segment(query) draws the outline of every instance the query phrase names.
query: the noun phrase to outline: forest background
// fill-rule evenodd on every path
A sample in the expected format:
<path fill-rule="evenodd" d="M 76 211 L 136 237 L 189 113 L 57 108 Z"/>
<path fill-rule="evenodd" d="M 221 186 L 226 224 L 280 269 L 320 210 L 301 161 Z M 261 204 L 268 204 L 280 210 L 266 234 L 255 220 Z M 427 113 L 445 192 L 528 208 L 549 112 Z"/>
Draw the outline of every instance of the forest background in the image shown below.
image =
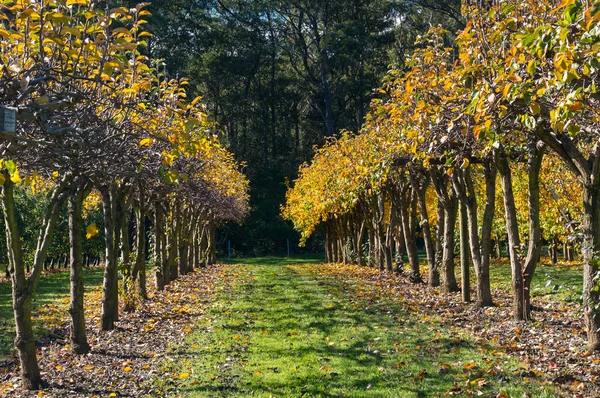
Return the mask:
<path fill-rule="evenodd" d="M 441 25 L 451 33 L 465 26 L 460 11 L 460 1 L 418 0 L 158 0 L 151 2 L 148 29 L 155 34 L 149 41 L 148 50 L 151 56 L 162 60 L 168 75 L 190 77 L 190 95 L 201 95 L 208 106 L 208 115 L 219 127 L 220 140 L 245 166 L 243 170 L 250 180 L 250 213 L 241 226 L 234 223 L 222 225 L 217 234 L 218 253 L 226 256 L 228 241 L 233 255 L 284 254 L 289 239 L 293 251 L 323 252 L 323 234 L 317 233 L 302 250 L 297 247 L 299 236 L 290 223 L 280 217 L 280 206 L 284 202 L 287 183 L 297 178 L 298 166 L 312 158 L 314 149 L 341 130 L 358 131 L 384 75 L 392 66 L 401 69 L 406 58 L 413 50 L 415 38 L 433 26 Z"/>

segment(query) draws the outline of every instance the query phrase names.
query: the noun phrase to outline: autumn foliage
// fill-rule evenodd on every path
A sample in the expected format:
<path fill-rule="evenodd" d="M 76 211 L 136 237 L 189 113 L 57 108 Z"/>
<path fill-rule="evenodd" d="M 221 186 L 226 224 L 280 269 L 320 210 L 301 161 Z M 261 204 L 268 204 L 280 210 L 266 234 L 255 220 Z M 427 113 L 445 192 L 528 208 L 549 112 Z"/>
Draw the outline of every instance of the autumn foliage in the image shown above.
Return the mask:
<path fill-rule="evenodd" d="M 136 297 L 146 298 L 146 265 L 148 241 L 152 243 L 156 282 L 159 289 L 182 274 L 192 271 L 196 266 L 215 262 L 215 224 L 223 220 L 241 220 L 247 212 L 248 184 L 235 161 L 214 136 L 215 128 L 208 121 L 200 97 L 188 100 L 186 92 L 187 79 L 166 77 L 160 62 L 144 56 L 149 34 L 145 29 L 148 3 L 140 3 L 132 8 L 114 7 L 103 1 L 69 0 L 30 2 L 2 0 L 0 9 L 0 103 L 17 111 L 17 130 L 2 132 L 0 182 L 3 186 L 2 202 L 6 227 L 10 277 L 12 282 L 17 336 L 15 342 L 20 357 L 24 388 L 37 390 L 41 382 L 31 324 L 31 305 L 61 208 L 68 202 L 71 280 L 72 351 L 77 354 L 88 352 L 83 306 L 82 259 L 82 237 L 84 228 L 89 239 L 99 232 L 95 225 L 81 225 L 85 197 L 93 190 L 102 202 L 106 251 L 101 323 L 103 330 L 111 330 L 118 319 L 120 279 L 123 286 L 124 310 L 134 311 Z M 49 198 L 39 233 L 38 244 L 31 264 L 24 258 L 14 201 L 15 185 L 44 186 Z M 153 237 L 150 241 L 146 227 L 146 218 L 153 218 Z M 130 234 L 131 225 L 135 225 L 135 234 Z"/>
<path fill-rule="evenodd" d="M 463 299 L 468 301 L 470 263 L 476 275 L 477 304 L 484 307 L 494 304 L 489 285 L 489 258 L 506 248 L 512 271 L 513 317 L 518 320 L 530 319 L 530 285 L 544 244 L 555 262 L 559 245 L 568 253 L 577 245 L 584 265 L 584 309 L 590 349 L 600 348 L 600 302 L 597 259 L 600 248 L 600 155 L 597 82 L 600 6 L 575 0 L 537 2 L 525 0 L 510 0 L 491 5 L 465 5 L 462 12 L 468 22 L 448 47 L 448 33 L 438 26 L 417 41 L 418 48 L 402 70 L 391 69 L 378 91 L 361 131 L 343 134 L 318 151 L 310 164 L 303 165 L 281 211 L 306 238 L 324 224 L 327 238 L 326 249 L 328 261 L 370 263 L 389 271 L 407 259 L 415 282 L 420 281 L 415 239 L 422 238 L 429 268 L 429 283 L 450 292 L 459 290 L 454 268 L 455 234 L 459 234 Z"/>

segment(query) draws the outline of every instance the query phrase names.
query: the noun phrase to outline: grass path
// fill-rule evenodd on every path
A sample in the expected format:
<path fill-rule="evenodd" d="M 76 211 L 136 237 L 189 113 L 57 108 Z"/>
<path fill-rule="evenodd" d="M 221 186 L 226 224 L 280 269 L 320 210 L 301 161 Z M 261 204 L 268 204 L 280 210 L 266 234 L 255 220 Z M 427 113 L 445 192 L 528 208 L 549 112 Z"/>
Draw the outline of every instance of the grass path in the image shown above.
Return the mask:
<path fill-rule="evenodd" d="M 546 387 L 523 375 L 523 370 L 515 360 L 489 346 L 478 346 L 467 336 L 451 332 L 443 320 L 419 316 L 419 309 L 381 295 L 376 284 L 351 276 L 328 275 L 322 268 L 304 264 L 289 266 L 284 259 L 258 259 L 248 264 L 229 267 L 229 275 L 218 291 L 218 300 L 185 343 L 171 351 L 165 360 L 162 371 L 171 376 L 164 379 L 162 387 L 172 395 L 199 397 L 229 396 L 235 397 L 431 397 L 448 395 L 501 397 L 522 396 L 526 392 L 536 397 L 555 396 Z"/>

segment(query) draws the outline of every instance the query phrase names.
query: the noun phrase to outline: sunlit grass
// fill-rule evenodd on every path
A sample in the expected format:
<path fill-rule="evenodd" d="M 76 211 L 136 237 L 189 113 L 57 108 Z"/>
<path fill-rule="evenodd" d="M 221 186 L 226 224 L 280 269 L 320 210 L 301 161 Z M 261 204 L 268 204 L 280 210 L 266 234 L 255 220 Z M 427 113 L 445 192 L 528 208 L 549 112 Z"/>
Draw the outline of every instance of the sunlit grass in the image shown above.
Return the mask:
<path fill-rule="evenodd" d="M 281 397 L 419 397 L 442 396 L 452 391 L 458 394 L 485 394 L 490 396 L 505 392 L 510 396 L 523 396 L 524 391 L 539 397 L 554 395 L 533 380 L 523 380 L 519 362 L 487 346 L 477 346 L 469 337 L 449 328 L 440 320 L 404 314 L 415 309 L 379 296 L 374 286 L 350 276 L 344 280 L 313 272 L 311 267 L 286 267 L 274 259 L 265 261 L 241 261 L 247 265 L 236 270 L 239 278 L 233 289 L 220 291 L 218 301 L 208 318 L 184 343 L 170 354 L 163 371 L 174 373 L 174 379 L 163 379 L 160 383 L 174 395 L 196 397 L 230 396 Z"/>

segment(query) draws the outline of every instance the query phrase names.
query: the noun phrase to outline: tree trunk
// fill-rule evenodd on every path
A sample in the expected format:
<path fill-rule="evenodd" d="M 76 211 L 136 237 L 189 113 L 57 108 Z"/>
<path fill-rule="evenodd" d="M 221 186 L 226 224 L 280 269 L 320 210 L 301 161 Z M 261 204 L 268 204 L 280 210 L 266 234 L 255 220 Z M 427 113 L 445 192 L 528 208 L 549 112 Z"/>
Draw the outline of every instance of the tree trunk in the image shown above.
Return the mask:
<path fill-rule="evenodd" d="M 8 170 L 2 170 L 4 179 L 2 197 L 2 205 L 6 231 L 8 266 L 8 270 L 10 274 L 12 290 L 13 310 L 15 321 L 15 347 L 19 355 L 22 384 L 22 388 L 26 390 L 38 390 L 41 385 L 41 377 L 36 355 L 36 348 L 31 319 L 31 306 L 37 287 L 43 266 L 64 198 L 64 191 L 71 180 L 70 176 L 66 176 L 54 189 L 49 201 L 38 237 L 32 271 L 28 279 L 26 278 L 21 239 L 15 208 L 14 193 L 14 184 Z"/>
<path fill-rule="evenodd" d="M 587 330 L 588 346 L 591 351 L 595 351 L 600 350 L 600 290 L 597 289 L 598 283 L 596 280 L 599 270 L 597 257 L 600 252 L 600 186 L 597 181 L 595 184 L 588 184 L 583 186 L 583 235 L 582 252 L 584 268 L 583 289 L 583 297 L 584 317 Z"/>
<path fill-rule="evenodd" d="M 528 165 L 529 178 L 528 181 L 528 201 L 529 235 L 527 256 L 524 263 L 523 276 L 523 320 L 529 320 L 531 309 L 530 299 L 531 289 L 531 283 L 538 263 L 540 259 L 542 242 L 540 218 L 540 188 L 539 179 L 543 157 L 543 149 L 535 141 L 531 140 L 528 146 L 529 152 Z"/>
<path fill-rule="evenodd" d="M 567 246 L 567 261 L 571 262 L 575 260 L 574 246 L 572 243 L 568 243 Z"/>
<path fill-rule="evenodd" d="M 177 199 L 170 207 L 169 227 L 169 231 L 167 236 L 168 258 L 167 262 L 168 266 L 167 281 L 171 282 L 177 279 L 178 275 L 177 259 L 178 253 L 178 235 L 177 230 L 179 222 L 177 218 L 179 203 Z"/>
<path fill-rule="evenodd" d="M 134 273 L 133 269 L 136 265 L 132 265 L 131 256 L 130 227 L 129 229 L 129 206 L 126 202 L 123 196 L 120 201 L 121 217 L 115 221 L 119 223 L 121 243 L 121 255 L 123 278 L 123 284 L 124 290 L 123 299 L 124 303 L 123 307 L 123 311 L 127 312 L 131 312 L 135 310 L 135 302 L 136 298 Z"/>
<path fill-rule="evenodd" d="M 214 265 L 216 262 L 216 223 L 212 219 L 208 226 L 208 233 L 207 240 L 208 244 L 207 251 L 207 265 Z"/>
<path fill-rule="evenodd" d="M 69 311 L 71 318 L 71 324 L 70 343 L 72 353 L 77 355 L 87 353 L 91 350 L 87 340 L 86 331 L 84 305 L 83 261 L 82 258 L 82 209 L 85 196 L 85 187 L 79 186 L 74 193 L 69 198 L 68 207 L 69 227 L 70 249 L 70 304 Z"/>
<path fill-rule="evenodd" d="M 335 134 L 335 122 L 333 108 L 333 98 L 330 91 L 328 82 L 327 75 L 326 67 L 322 67 L 321 79 L 325 105 L 325 113 L 326 135 L 332 138 Z"/>
<path fill-rule="evenodd" d="M 393 201 L 390 201 L 390 206 L 388 218 L 386 223 L 385 232 L 385 238 L 384 255 L 386 271 L 391 273 L 393 270 L 392 242 L 393 240 L 392 233 L 394 221 L 393 215 L 395 211 Z"/>
<path fill-rule="evenodd" d="M 439 270 L 442 268 L 443 258 L 443 246 L 445 218 L 445 213 L 442 201 L 438 199 L 437 208 L 436 233 L 435 250 L 435 272 L 431 272 L 433 270 L 430 270 L 430 285 L 434 287 L 440 286 L 440 274 Z"/>
<path fill-rule="evenodd" d="M 459 216 L 460 221 L 459 225 L 460 243 L 460 252 L 461 274 L 461 289 L 463 302 L 471 302 L 470 293 L 470 274 L 469 253 L 468 224 L 466 206 L 464 201 L 460 201 Z"/>
<path fill-rule="evenodd" d="M 409 264 L 411 268 L 411 272 L 410 279 L 412 283 L 420 283 L 421 279 L 416 241 L 415 237 L 414 224 L 410 219 L 409 214 L 409 210 L 412 214 L 414 208 L 410 200 L 410 188 L 407 186 L 399 191 L 400 196 L 398 206 L 398 210 L 400 213 L 400 219 L 405 240 L 406 249 L 408 257 Z M 416 215 L 412 215 L 413 221 L 416 217 Z"/>
<path fill-rule="evenodd" d="M 105 331 L 114 329 L 114 324 L 118 316 L 118 283 L 117 252 L 115 234 L 115 223 L 114 216 L 116 212 L 116 187 L 114 183 L 109 186 L 103 186 L 100 190 L 102 195 L 104 219 L 106 256 L 103 283 L 101 329 Z"/>
<path fill-rule="evenodd" d="M 365 221 L 357 214 L 355 217 L 355 231 L 356 235 L 355 240 L 355 252 L 359 266 L 365 266 L 365 260 L 363 250 L 363 244 L 365 232 Z"/>
<path fill-rule="evenodd" d="M 177 218 L 177 230 L 176 232 L 178 236 L 178 259 L 179 275 L 185 275 L 187 272 L 187 255 L 186 257 L 187 226 L 189 221 L 189 217 L 186 217 L 186 211 L 180 205 Z"/>
<path fill-rule="evenodd" d="M 511 267 L 512 288 L 513 300 L 513 316 L 515 320 L 521 320 L 525 318 L 527 309 L 524 306 L 524 291 L 522 261 L 522 255 L 520 252 L 520 242 L 512 182 L 511 171 L 505 154 L 501 153 L 497 156 L 498 171 L 501 177 L 501 184 L 504 196 L 504 201 L 506 225 L 508 240 L 508 251 Z"/>
<path fill-rule="evenodd" d="M 459 291 L 455 276 L 454 253 L 454 244 L 455 228 L 457 212 L 457 199 L 447 180 L 448 177 L 439 168 L 432 169 L 431 175 L 438 200 L 442 207 L 444 212 L 443 221 L 442 250 L 442 290 L 445 292 L 454 292 Z"/>
<path fill-rule="evenodd" d="M 411 176 L 411 184 L 417 191 L 416 199 L 418 200 L 419 210 L 421 217 L 420 224 L 422 228 L 424 243 L 427 257 L 427 261 L 429 268 L 429 286 L 436 287 L 434 286 L 439 286 L 439 270 L 438 270 L 435 257 L 436 255 L 430 227 L 426 201 L 427 183 L 419 184 L 416 178 L 412 173 Z"/>
<path fill-rule="evenodd" d="M 164 228 L 164 210 L 162 204 L 158 202 L 155 202 L 154 209 L 154 262 L 156 290 L 163 291 L 165 284 L 166 274 L 163 250 L 164 252 L 163 243 L 163 238 L 165 233 Z"/>
<path fill-rule="evenodd" d="M 445 207 L 444 222 L 443 254 L 442 261 L 442 278 L 443 276 L 442 286 L 444 292 L 456 292 L 459 290 L 455 275 L 454 252 L 454 245 L 455 229 L 457 214 L 457 201 L 455 197 L 450 197 L 448 203 Z"/>
<path fill-rule="evenodd" d="M 144 190 L 140 189 L 139 196 L 139 201 L 136 207 L 135 205 L 136 227 L 136 259 L 132 277 L 137 288 L 137 292 L 141 298 L 145 300 L 149 297 L 147 296 L 146 277 L 146 226 L 145 207 L 143 191 Z"/>
<path fill-rule="evenodd" d="M 331 235 L 329 222 L 325 222 L 325 251 L 326 263 L 332 263 L 332 256 L 330 248 Z"/>
<path fill-rule="evenodd" d="M 14 343 L 19 356 L 23 389 L 28 390 L 39 390 L 41 383 L 41 377 L 36 355 L 36 348 L 31 319 L 31 298 L 27 293 L 27 284 L 24 267 L 22 248 L 15 208 L 14 195 L 14 184 L 10 179 L 10 174 L 4 170 L 4 179 L 2 201 L 6 232 L 9 266 L 9 271 L 11 276 L 12 288 L 13 308 L 16 334 Z"/>
<path fill-rule="evenodd" d="M 493 302 L 491 292 L 489 273 L 489 267 L 492 248 L 491 236 L 495 206 L 496 184 L 496 169 L 491 159 L 487 159 L 484 164 L 485 180 L 486 185 L 485 190 L 485 203 L 481 229 L 481 238 L 479 237 L 478 218 L 479 217 L 476 191 L 474 185 L 471 175 L 470 168 L 458 172 L 457 180 L 459 183 L 456 190 L 461 197 L 466 207 L 468 240 L 471 258 L 475 269 L 476 277 L 477 306 L 482 307 L 492 306 Z"/>
<path fill-rule="evenodd" d="M 558 260 L 558 253 L 557 248 L 558 240 L 555 235 L 551 240 L 549 244 L 549 254 L 551 261 L 552 265 L 556 265 Z"/>

